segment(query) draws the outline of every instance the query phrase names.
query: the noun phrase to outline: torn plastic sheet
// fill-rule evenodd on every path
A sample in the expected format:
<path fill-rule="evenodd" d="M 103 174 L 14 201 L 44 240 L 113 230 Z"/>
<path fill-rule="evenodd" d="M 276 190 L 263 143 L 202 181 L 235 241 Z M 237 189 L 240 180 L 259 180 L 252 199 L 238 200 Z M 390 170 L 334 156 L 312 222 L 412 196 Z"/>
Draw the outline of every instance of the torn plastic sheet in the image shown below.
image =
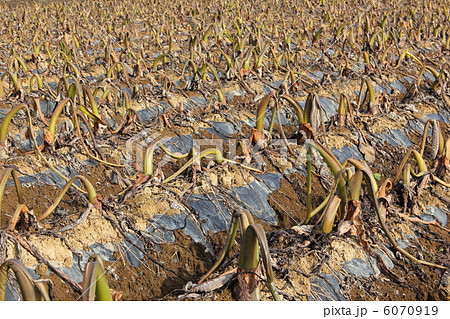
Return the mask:
<path fill-rule="evenodd" d="M 419 215 L 421 219 L 428 222 L 429 221 L 436 220 L 440 224 L 445 227 L 447 224 L 447 214 L 446 210 L 438 207 L 433 207 L 429 206 L 428 205 L 426 214 Z"/>
<path fill-rule="evenodd" d="M 14 279 L 7 280 L 6 285 L 5 301 L 20 301 L 22 300 L 21 297 L 19 285 L 15 279 Z M 13 277 L 8 277 L 11 278 Z"/>
<path fill-rule="evenodd" d="M 144 109 L 142 109 L 137 111 L 137 114 L 141 120 L 141 121 L 145 123 L 157 118 L 163 114 L 164 110 L 163 106 L 161 105 L 154 105 L 156 106 Z M 168 107 L 170 106 L 165 106 Z"/>
<path fill-rule="evenodd" d="M 340 149 L 336 149 L 334 148 L 333 147 L 332 152 L 342 164 L 346 159 L 352 158 L 360 160 L 364 160 L 363 156 L 359 150 L 356 145 L 349 146 L 345 145 Z"/>
<path fill-rule="evenodd" d="M 338 279 L 332 274 L 321 273 L 309 279 L 311 286 L 312 293 L 306 297 L 310 301 L 344 301 L 347 299 L 340 293 L 340 287 Z"/>
<path fill-rule="evenodd" d="M 346 275 L 345 273 L 338 271 L 333 274 L 327 274 L 321 273 L 309 279 L 311 286 L 311 293 L 307 296 L 308 300 L 335 301 L 339 301 L 346 300 L 340 291 L 339 279 L 343 279 Z M 377 265 L 377 261 L 373 256 L 366 255 L 366 258 L 354 258 L 344 263 L 342 268 L 346 273 L 354 275 L 361 278 L 367 278 L 371 276 L 378 277 L 381 273 Z M 393 269 L 394 265 L 391 259 L 383 252 L 377 249 L 374 252 L 381 257 L 388 268 Z"/>
<path fill-rule="evenodd" d="M 15 138 L 14 136 L 14 141 L 19 144 L 21 149 L 25 151 L 30 151 L 34 149 L 35 149 L 35 145 L 32 139 L 25 139 L 24 141 L 21 137 L 17 136 Z M 38 145 L 42 145 L 43 143 L 43 130 L 38 130 L 40 131 L 35 132 L 36 141 Z"/>
<path fill-rule="evenodd" d="M 128 237 L 129 238 L 134 242 L 130 243 L 127 239 L 123 238 L 119 245 L 120 247 L 120 251 L 124 253 L 131 265 L 135 267 L 139 267 L 141 264 L 140 260 L 144 257 L 144 255 L 139 249 L 134 246 L 137 245 L 144 249 L 145 249 L 144 245 L 135 234 L 129 233 L 127 233 Z"/>
<path fill-rule="evenodd" d="M 337 102 L 330 98 L 326 97 L 327 98 L 320 98 L 319 100 L 325 112 L 324 117 L 324 121 L 326 121 L 330 120 L 333 116 L 337 114 L 338 104 Z"/>
<path fill-rule="evenodd" d="M 385 253 L 378 249 L 374 249 L 374 253 L 381 257 L 381 258 L 385 264 L 389 269 L 393 269 L 394 268 L 394 264 L 389 256 L 385 254 Z"/>
<path fill-rule="evenodd" d="M 229 90 L 224 93 L 227 99 L 229 100 L 233 100 L 234 97 L 239 96 L 245 96 L 246 94 L 246 92 L 239 89 L 232 89 L 234 90 Z"/>
<path fill-rule="evenodd" d="M 83 273 L 82 269 L 84 269 L 85 265 L 86 265 L 89 258 L 92 254 L 90 254 L 83 250 L 80 250 L 76 252 L 81 255 L 81 259 L 78 255 L 73 254 L 73 264 L 71 268 L 61 267 L 57 267 L 58 271 L 59 270 L 70 278 L 74 281 L 80 283 L 83 279 Z M 80 268 L 81 265 L 81 270 Z"/>
<path fill-rule="evenodd" d="M 373 134 L 372 136 L 378 140 L 382 142 L 386 142 L 391 145 L 394 146 L 402 146 L 406 148 L 408 148 L 415 145 L 411 142 L 404 131 L 405 130 L 394 129 L 381 133 Z"/>
<path fill-rule="evenodd" d="M 61 188 L 65 186 L 67 182 L 54 171 L 52 170 L 46 170 L 46 171 L 32 175 L 19 175 L 19 180 L 22 184 L 26 184 L 30 183 L 40 185 L 56 185 Z M 57 167 L 58 171 L 68 178 L 72 178 L 80 173 L 72 167 L 64 166 Z M 96 165 L 96 160 L 87 160 L 80 163 L 80 166 L 92 166 Z M 81 181 L 77 180 L 73 183 L 78 187 L 82 187 Z M 14 184 L 13 180 L 9 180 L 7 183 L 8 186 L 13 186 Z"/>
<path fill-rule="evenodd" d="M 380 271 L 376 265 L 376 259 L 369 255 L 368 259 L 354 258 L 351 260 L 344 263 L 343 268 L 346 271 L 357 276 L 366 278 L 372 276 L 372 275 L 377 276 L 380 274 Z"/>
<path fill-rule="evenodd" d="M 424 120 L 426 121 L 432 119 L 441 121 L 447 124 L 450 124 L 450 113 L 445 110 L 440 110 L 440 112 L 439 114 L 435 113 L 430 113 L 425 115 Z"/>
<path fill-rule="evenodd" d="M 222 231 L 228 231 L 231 220 L 232 213 L 226 204 L 230 199 L 252 212 L 257 219 L 275 225 L 277 221 L 275 213 L 268 203 L 268 195 L 280 187 L 281 174 L 269 173 L 258 176 L 258 180 L 252 182 L 246 186 L 236 187 L 222 194 L 196 194 L 189 196 L 186 200 L 187 204 L 193 209 L 194 215 L 183 209 L 182 214 L 164 215 L 156 215 L 149 221 L 149 225 L 144 234 L 149 237 L 156 243 L 174 242 L 175 238 L 173 232 L 177 230 L 181 230 L 195 242 L 203 245 L 208 250 L 212 249 L 209 243 L 208 232 L 216 233 Z"/>
<path fill-rule="evenodd" d="M 308 74 L 312 79 L 317 80 L 321 80 L 325 74 L 321 71 L 315 70 L 317 71 L 309 72 Z"/>
<path fill-rule="evenodd" d="M 401 80 L 396 80 L 398 81 L 392 82 L 391 81 L 390 85 L 394 91 L 397 91 L 405 94 L 409 91 L 407 89 Z"/>
<path fill-rule="evenodd" d="M 238 125 L 237 129 L 232 123 L 228 122 L 209 121 L 211 122 L 207 122 L 211 125 L 211 128 L 207 128 L 206 130 L 207 130 L 211 133 L 217 135 L 223 139 L 226 139 L 238 133 L 238 129 L 240 132 L 242 129 L 242 125 Z"/>
<path fill-rule="evenodd" d="M 174 137 L 163 141 L 164 146 L 172 152 L 175 153 L 179 153 L 184 154 L 189 153 L 191 149 L 193 146 L 193 135 L 183 135 L 179 137 Z"/>
<path fill-rule="evenodd" d="M 116 259 L 114 257 L 114 253 L 116 250 L 114 244 L 110 243 L 103 244 L 95 243 L 88 247 L 90 248 L 91 254 L 95 254 L 99 255 L 102 259 L 107 261 L 112 262 Z"/>

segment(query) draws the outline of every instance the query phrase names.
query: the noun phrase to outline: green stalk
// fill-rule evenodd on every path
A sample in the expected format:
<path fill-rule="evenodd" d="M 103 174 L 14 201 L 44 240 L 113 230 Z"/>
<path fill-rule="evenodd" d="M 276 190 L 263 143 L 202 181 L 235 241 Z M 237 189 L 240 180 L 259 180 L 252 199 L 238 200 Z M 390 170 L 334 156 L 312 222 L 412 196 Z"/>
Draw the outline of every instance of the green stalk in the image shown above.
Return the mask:
<path fill-rule="evenodd" d="M 1 215 L 2 201 L 6 184 L 9 179 L 10 175 L 12 177 L 14 182 L 17 196 L 19 204 L 24 204 L 24 200 L 22 191 L 21 184 L 17 176 L 17 172 L 12 168 L 5 168 L 0 171 L 0 229 L 1 227 Z"/>
<path fill-rule="evenodd" d="M 73 72 L 74 73 L 76 78 L 78 79 L 82 76 L 80 76 L 80 72 L 78 68 L 70 61 L 66 61 L 66 62 L 63 69 L 63 76 L 66 77 L 66 70 L 70 68 Z"/>
<path fill-rule="evenodd" d="M 198 74 L 201 80 L 202 79 L 204 82 L 206 79 L 206 74 L 207 64 L 205 63 L 199 68 L 198 69 Z"/>
<path fill-rule="evenodd" d="M 128 92 L 123 92 L 122 97 L 122 105 L 125 112 L 124 112 L 125 114 L 127 110 L 131 110 L 132 108 L 131 98 Z"/>
<path fill-rule="evenodd" d="M 255 62 L 256 68 L 257 69 L 261 68 L 263 64 L 264 58 L 265 53 L 269 47 L 269 44 L 267 44 L 261 51 L 258 57 L 257 57 Z M 254 51 L 255 53 L 257 52 L 255 51 Z"/>
<path fill-rule="evenodd" d="M 238 37 L 241 37 L 242 35 L 242 31 L 240 27 L 238 25 L 236 21 L 236 20 L 237 19 L 233 20 L 233 23 L 236 29 Z"/>
<path fill-rule="evenodd" d="M 340 96 L 340 100 L 338 110 L 338 114 L 341 115 L 345 115 L 346 111 L 345 113 L 346 106 L 346 104 L 348 108 L 348 100 L 346 96 L 342 93 Z"/>
<path fill-rule="evenodd" d="M 220 266 L 223 261 L 228 255 L 231 250 L 233 244 L 239 227 L 241 213 L 234 213 L 230 225 L 230 230 L 229 228 L 227 239 L 223 250 L 216 262 L 208 272 L 199 280 L 198 284 L 200 284 L 207 278 Z"/>
<path fill-rule="evenodd" d="M 417 77 L 417 87 L 419 88 L 421 84 L 422 80 L 422 77 L 426 69 L 426 67 L 422 67 Z"/>
<path fill-rule="evenodd" d="M 253 270 L 258 266 L 259 262 L 259 250 L 258 239 L 255 232 L 253 225 L 249 225 L 244 232 L 242 243 L 241 248 L 240 246 L 239 260 L 238 264 L 240 268 L 247 270 Z"/>
<path fill-rule="evenodd" d="M 350 175 L 352 171 L 348 168 L 344 168 L 338 172 L 335 178 L 335 180 L 333 186 L 331 187 L 327 196 L 322 202 L 322 203 L 313 210 L 306 218 L 302 223 L 302 225 L 303 225 L 310 221 L 311 218 L 313 217 L 323 209 L 327 206 L 331 198 L 334 194 L 337 188 L 338 188 L 339 182 L 342 178 L 343 181 L 343 177 L 342 176 L 345 172 L 345 174 Z M 342 202 L 342 197 L 341 199 L 341 204 Z"/>
<path fill-rule="evenodd" d="M 86 265 L 83 279 L 82 284 L 83 289 L 82 296 L 82 301 L 112 301 L 112 298 L 109 286 L 106 277 L 102 258 L 97 255 L 92 255 L 89 259 Z"/>
<path fill-rule="evenodd" d="M 112 79 L 114 74 L 114 71 L 116 68 L 119 73 L 122 69 L 124 69 L 121 62 L 116 62 L 110 67 L 107 73 L 106 78 Z"/>
<path fill-rule="evenodd" d="M 360 197 L 360 193 L 362 185 L 363 174 L 359 171 L 352 175 L 351 177 L 347 183 L 349 188 L 350 194 L 350 200 L 359 201 Z"/>
<path fill-rule="evenodd" d="M 147 149 L 144 157 L 143 168 L 143 173 L 146 177 L 147 176 L 153 175 L 153 157 L 154 151 L 157 145 L 157 142 L 153 142 Z"/>
<path fill-rule="evenodd" d="M 225 59 L 227 64 L 227 72 L 233 65 L 233 63 L 231 58 L 219 47 L 219 49 L 222 55 Z"/>
<path fill-rule="evenodd" d="M 234 213 L 230 226 L 226 243 L 224 248 L 218 260 L 215 264 L 200 280 L 198 284 L 200 284 L 218 267 L 228 254 L 232 247 L 239 226 L 241 234 L 241 246 L 239 256 L 239 261 L 238 265 L 240 270 L 253 271 L 259 265 L 259 255 L 261 249 L 262 258 L 267 277 L 267 285 L 275 300 L 281 300 L 274 282 L 274 277 L 271 262 L 269 249 L 265 233 L 263 228 L 260 224 L 255 224 L 252 215 L 246 210 Z M 254 292 L 249 292 L 253 299 L 254 297 Z M 243 272 L 238 270 L 238 276 Z"/>
<path fill-rule="evenodd" d="M 193 60 L 188 60 L 184 65 L 184 66 L 181 73 L 179 80 L 183 79 L 184 81 L 184 75 L 188 66 L 191 66 L 192 70 L 192 77 L 195 77 L 198 68 L 197 67 Z"/>
<path fill-rule="evenodd" d="M 260 249 L 261 252 L 263 263 L 267 278 L 267 285 L 273 296 L 274 300 L 279 301 L 281 300 L 274 282 L 274 277 L 270 257 L 270 253 L 269 248 L 264 230 L 261 225 L 252 223 L 245 230 L 243 238 L 243 242 L 240 249 L 238 265 L 240 269 L 251 271 L 258 267 L 259 261 Z"/>
<path fill-rule="evenodd" d="M 159 146 L 165 153 L 173 158 L 180 159 L 186 158 L 190 153 L 183 154 L 179 155 L 174 153 L 172 153 L 160 142 L 162 141 L 156 141 L 150 145 L 147 149 L 144 157 L 143 168 L 143 173 L 145 176 L 149 176 L 153 175 L 153 157 L 156 146 Z"/>
<path fill-rule="evenodd" d="M 312 207 L 312 148 L 308 146 L 307 153 L 306 165 L 307 173 L 307 181 L 306 202 L 306 216 L 305 223 L 308 223 L 311 217 Z"/>
<path fill-rule="evenodd" d="M 328 203 L 324 210 L 324 216 L 322 222 L 322 231 L 326 234 L 330 233 L 332 229 L 340 206 L 341 200 L 340 196 L 335 195 Z"/>
<path fill-rule="evenodd" d="M 88 194 L 88 199 L 90 203 L 94 205 L 96 203 L 96 199 L 97 195 L 95 189 L 92 184 L 91 184 L 87 178 L 81 175 L 76 175 L 67 182 L 60 194 L 54 202 L 47 210 L 45 210 L 47 211 L 37 218 L 39 222 L 40 221 L 42 220 L 52 213 L 57 207 L 70 187 L 76 179 L 79 179 L 82 183 Z"/>
<path fill-rule="evenodd" d="M 373 33 L 370 39 L 369 44 L 372 49 L 377 36 L 380 34 L 381 30 L 382 29 L 379 29 Z M 367 52 L 366 50 L 365 52 Z M 368 63 L 367 61 L 366 63 Z"/>
<path fill-rule="evenodd" d="M 100 115 L 98 111 L 98 108 L 96 100 L 91 91 L 88 87 L 84 87 L 83 90 L 85 98 L 85 103 L 87 106 L 86 96 L 89 101 L 90 106 L 91 104 L 92 113 L 98 117 L 100 117 Z"/>
<path fill-rule="evenodd" d="M 29 91 L 32 92 L 33 90 L 33 84 L 35 81 L 38 89 L 42 89 L 43 87 L 43 82 L 42 77 L 38 74 L 34 74 L 30 77 L 29 84 Z"/>
<path fill-rule="evenodd" d="M 167 53 L 166 53 L 159 55 L 155 60 L 152 66 L 153 69 L 156 70 L 157 66 L 161 59 L 163 59 L 163 63 L 165 62 L 166 58 L 170 58 L 172 61 L 172 55 Z"/>
<path fill-rule="evenodd" d="M 363 56 L 365 64 L 370 64 L 370 57 L 368 52 L 366 51 L 364 51 L 363 54 Z"/>
<path fill-rule="evenodd" d="M 225 103 L 225 97 L 223 91 L 220 89 L 215 89 L 216 95 L 217 93 L 218 102 L 222 104 Z"/>
<path fill-rule="evenodd" d="M 368 101 L 369 105 L 369 110 L 370 110 L 375 106 L 376 102 L 376 98 L 374 90 L 372 85 L 369 79 L 367 78 L 362 78 L 358 100 L 356 108 L 358 111 L 362 103 L 362 90 L 365 83 L 367 88 L 364 100 L 365 101 L 363 102 Z"/>
<path fill-rule="evenodd" d="M 431 67 L 427 66 L 425 66 L 426 70 L 433 74 L 433 75 L 436 81 L 437 80 L 438 80 L 440 76 L 440 73 L 438 71 Z"/>
<path fill-rule="evenodd" d="M 415 150 L 414 149 L 410 149 L 406 154 L 403 159 L 392 182 L 394 185 L 402 173 L 402 171 L 410 156 L 413 154 L 416 160 L 417 164 L 419 168 L 419 172 L 417 174 L 413 172 L 411 173 L 416 177 L 422 176 L 425 172 L 426 174 L 427 170 L 426 164 L 421 154 Z"/>
<path fill-rule="evenodd" d="M 78 105 L 78 110 L 82 112 L 85 115 L 93 120 L 93 121 L 101 124 L 107 126 L 107 124 L 103 119 L 100 114 L 98 115 L 96 115 L 92 112 L 84 107 L 85 106 L 80 105 L 79 107 Z"/>
<path fill-rule="evenodd" d="M 6 287 L 8 274 L 8 270 L 11 269 L 14 273 L 17 281 L 19 285 L 22 296 L 25 301 L 49 301 L 50 299 L 49 294 L 47 289 L 43 289 L 43 287 L 38 288 L 35 282 L 25 267 L 20 261 L 13 259 L 7 259 L 0 267 L 0 301 L 4 301 L 6 296 Z"/>
<path fill-rule="evenodd" d="M 271 98 L 275 95 L 275 91 L 272 91 L 264 97 L 259 104 L 257 110 L 256 129 L 263 133 L 264 125 L 264 118 L 267 107 L 269 104 Z"/>
<path fill-rule="evenodd" d="M 158 145 L 165 153 L 173 158 L 178 159 L 182 159 L 187 157 L 191 153 L 181 154 L 173 153 L 168 150 L 163 144 L 159 143 L 158 144 Z"/>
<path fill-rule="evenodd" d="M 20 57 L 16 56 L 15 58 L 14 56 L 15 61 L 17 61 L 18 65 L 15 66 L 17 67 L 16 71 L 18 72 L 19 70 L 18 66 L 19 64 L 20 66 L 25 73 L 28 72 L 28 69 L 24 60 Z"/>
<path fill-rule="evenodd" d="M 397 62 L 397 66 L 396 64 L 395 68 L 398 68 L 405 57 L 412 58 L 416 61 L 419 65 L 424 66 L 424 65 L 417 57 L 406 50 L 399 56 L 399 58 Z"/>
<path fill-rule="evenodd" d="M 69 87 L 67 91 L 67 95 L 70 99 L 74 101 L 74 100 L 77 95 L 80 96 L 80 92 L 79 94 L 77 86 L 75 83 L 72 83 Z"/>
<path fill-rule="evenodd" d="M 56 127 L 58 119 L 63 109 L 67 103 L 72 99 L 69 98 L 67 98 L 59 102 L 53 113 L 48 130 L 51 135 L 51 136 L 54 141 L 56 134 Z"/>
<path fill-rule="evenodd" d="M 304 112 L 300 104 L 290 96 L 284 94 L 279 97 L 285 100 L 293 107 L 297 117 L 299 124 L 305 124 L 307 123 L 306 119 L 304 115 Z"/>
<path fill-rule="evenodd" d="M 311 145 L 315 147 L 319 152 L 324 159 L 327 164 L 335 177 L 336 178 L 339 173 L 343 168 L 343 167 L 332 153 L 326 148 L 319 143 L 317 142 L 312 142 Z M 343 203 L 345 203 L 347 198 L 346 191 L 345 180 L 341 177 L 338 181 L 338 187 L 339 193 Z"/>
<path fill-rule="evenodd" d="M 269 125 L 269 136 L 272 136 L 273 128 L 275 120 L 276 114 L 277 116 L 278 108 L 278 100 L 275 100 L 275 102 L 272 113 Z M 282 124 L 280 123 L 279 123 L 280 125 Z"/>
<path fill-rule="evenodd" d="M 220 78 L 218 76 L 216 69 L 209 63 L 207 63 L 207 65 L 209 69 L 213 74 L 215 79 L 218 84 L 219 88 L 221 92 L 224 92 L 223 87 L 221 83 Z"/>
<path fill-rule="evenodd" d="M 413 171 L 410 172 L 416 177 L 419 177 L 426 173 L 428 170 L 426 166 L 426 163 L 422 156 L 417 151 L 413 150 L 412 151 L 419 169 L 418 173 L 417 174 Z"/>
<path fill-rule="evenodd" d="M 21 83 L 19 78 L 18 77 L 16 73 L 11 72 L 7 72 L 8 75 L 13 84 L 14 89 L 14 93 L 15 92 L 21 91 L 19 90 L 22 89 Z"/>
<path fill-rule="evenodd" d="M 273 47 L 269 48 L 271 49 L 272 56 L 273 58 L 273 62 L 275 69 L 281 69 L 281 63 L 280 61 L 281 59 L 282 58 L 277 56 L 275 51 L 274 51 Z"/>
<path fill-rule="evenodd" d="M 355 168 L 363 173 L 365 178 L 366 184 L 369 190 L 369 195 L 373 202 L 380 224 L 388 239 L 391 244 L 396 250 L 409 259 L 415 262 L 425 265 L 442 269 L 447 269 L 447 267 L 439 265 L 422 260 L 420 260 L 410 254 L 405 250 L 399 246 L 397 242 L 392 235 L 385 222 L 385 218 L 381 212 L 378 202 L 378 198 L 376 194 L 378 188 L 373 174 L 367 166 L 361 162 L 357 160 L 353 159 L 348 159 L 349 163 L 355 166 Z"/>
<path fill-rule="evenodd" d="M 5 146 L 6 144 L 6 140 L 8 131 L 8 127 L 10 123 L 12 118 L 16 113 L 28 105 L 24 104 L 20 104 L 11 109 L 6 115 L 3 120 L 0 127 L 0 146 Z"/>
<path fill-rule="evenodd" d="M 207 43 L 209 37 L 214 30 L 214 24 L 210 24 L 204 33 L 202 39 L 205 44 L 206 44 L 206 41 Z"/>
<path fill-rule="evenodd" d="M 163 183 L 166 183 L 174 179 L 195 162 L 200 160 L 202 158 L 213 154 L 216 156 L 215 159 L 218 164 L 219 164 L 223 163 L 224 159 L 221 152 L 217 149 L 213 148 L 202 151 L 200 154 L 199 154 L 193 157 L 184 165 L 176 172 L 172 175 L 164 180 Z"/>

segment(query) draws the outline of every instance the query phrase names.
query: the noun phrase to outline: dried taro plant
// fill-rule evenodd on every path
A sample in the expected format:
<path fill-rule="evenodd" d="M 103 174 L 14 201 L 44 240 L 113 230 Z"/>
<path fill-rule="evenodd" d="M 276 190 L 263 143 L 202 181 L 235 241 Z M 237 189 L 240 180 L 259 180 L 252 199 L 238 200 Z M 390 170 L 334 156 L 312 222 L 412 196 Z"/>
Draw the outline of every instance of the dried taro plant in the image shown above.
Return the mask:
<path fill-rule="evenodd" d="M 53 300 L 53 283 L 49 280 L 34 280 L 25 266 L 19 261 L 15 259 L 8 259 L 0 265 L 0 301 L 4 301 L 6 297 L 8 278 L 8 271 L 12 270 L 19 287 L 19 290 L 24 301 L 49 301 Z M 110 289 L 105 274 L 106 274 L 102 258 L 96 254 L 89 257 L 84 272 L 82 284 L 82 291 L 80 300 L 85 301 L 112 301 L 121 299 L 121 293 Z"/>
<path fill-rule="evenodd" d="M 340 231 L 346 233 L 349 229 L 347 228 L 350 224 L 355 226 L 358 238 L 364 248 L 370 250 L 364 234 L 364 228 L 361 217 L 361 205 L 360 198 L 363 178 L 368 190 L 368 194 L 372 201 L 380 225 L 386 236 L 393 248 L 412 261 L 425 265 L 442 269 L 446 269 L 446 267 L 423 260 L 417 258 L 399 246 L 388 227 L 386 223 L 386 215 L 385 210 L 380 205 L 378 201 L 378 187 L 374 175 L 365 163 L 352 158 L 347 159 L 342 165 L 327 148 L 316 142 L 312 142 L 310 147 L 314 147 L 318 151 L 325 161 L 332 172 L 335 178 L 334 184 L 326 198 L 316 209 L 312 210 L 308 207 L 305 223 L 310 221 L 313 216 L 323 210 L 322 217 L 322 229 L 326 234 L 331 231 L 336 220 L 341 221 Z M 310 164 L 307 165 L 308 189 L 310 189 L 311 173 Z M 311 196 L 311 192 L 307 192 L 307 196 Z M 338 190 L 338 196 L 333 195 Z M 309 197 L 307 203 L 312 201 Z M 349 223 L 345 224 L 346 221 L 352 221 Z M 310 157 L 307 161 L 311 161 Z"/>
<path fill-rule="evenodd" d="M 233 245 L 238 229 L 240 230 L 241 239 L 238 266 L 236 271 L 237 283 L 235 293 L 237 300 L 260 300 L 261 298 L 259 283 L 261 268 L 264 269 L 266 276 L 265 280 L 268 288 L 274 300 L 279 301 L 281 298 L 275 285 L 271 259 L 268 245 L 264 229 L 261 225 L 255 223 L 253 217 L 247 210 L 242 210 L 244 211 L 233 214 L 227 239 L 225 245 L 219 258 L 210 270 L 199 280 L 198 284 L 191 286 L 189 292 L 204 292 L 214 290 L 224 285 L 223 279 L 229 280 L 231 279 L 227 274 L 226 278 L 222 275 L 216 278 L 206 282 L 205 281 L 222 263 L 228 255 Z"/>

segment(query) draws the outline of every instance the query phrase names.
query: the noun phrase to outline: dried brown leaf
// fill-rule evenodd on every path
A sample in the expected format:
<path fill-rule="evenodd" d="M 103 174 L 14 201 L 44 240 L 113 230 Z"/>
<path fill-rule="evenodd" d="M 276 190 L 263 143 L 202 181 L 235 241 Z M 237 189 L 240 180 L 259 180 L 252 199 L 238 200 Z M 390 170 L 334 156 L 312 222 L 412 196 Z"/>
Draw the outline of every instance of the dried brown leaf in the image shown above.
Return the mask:
<path fill-rule="evenodd" d="M 351 235 L 356 235 L 360 244 L 365 250 L 369 251 L 370 249 L 367 239 L 367 235 L 366 234 L 364 225 L 361 214 L 361 202 L 359 201 L 351 200 L 347 202 L 348 210 L 346 217 L 346 220 L 351 221 L 353 226 L 349 231 Z"/>
<path fill-rule="evenodd" d="M 381 185 L 378 190 L 378 194 L 377 192 L 378 198 L 386 198 L 392 189 L 393 185 L 392 181 L 390 179 L 386 179 Z"/>
<path fill-rule="evenodd" d="M 365 161 L 371 163 L 373 163 L 375 160 L 375 153 L 376 153 L 374 148 L 366 143 L 362 142 L 362 140 L 360 140 L 359 147 L 358 147 L 361 152 L 364 156 Z"/>

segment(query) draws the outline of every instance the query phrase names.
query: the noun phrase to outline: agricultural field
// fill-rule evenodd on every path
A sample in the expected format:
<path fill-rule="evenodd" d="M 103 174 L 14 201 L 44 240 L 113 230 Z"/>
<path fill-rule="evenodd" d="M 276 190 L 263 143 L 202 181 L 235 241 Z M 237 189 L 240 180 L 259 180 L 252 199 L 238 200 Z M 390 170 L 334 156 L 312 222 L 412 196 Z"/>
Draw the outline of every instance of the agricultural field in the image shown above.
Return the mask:
<path fill-rule="evenodd" d="M 450 87 L 450 4 L 449 0 L 396 1 L 194 0 L 186 1 L 104 0 L 100 1 L 0 1 L 0 287 L 0 300 L 369 300 L 450 300 Z"/>

